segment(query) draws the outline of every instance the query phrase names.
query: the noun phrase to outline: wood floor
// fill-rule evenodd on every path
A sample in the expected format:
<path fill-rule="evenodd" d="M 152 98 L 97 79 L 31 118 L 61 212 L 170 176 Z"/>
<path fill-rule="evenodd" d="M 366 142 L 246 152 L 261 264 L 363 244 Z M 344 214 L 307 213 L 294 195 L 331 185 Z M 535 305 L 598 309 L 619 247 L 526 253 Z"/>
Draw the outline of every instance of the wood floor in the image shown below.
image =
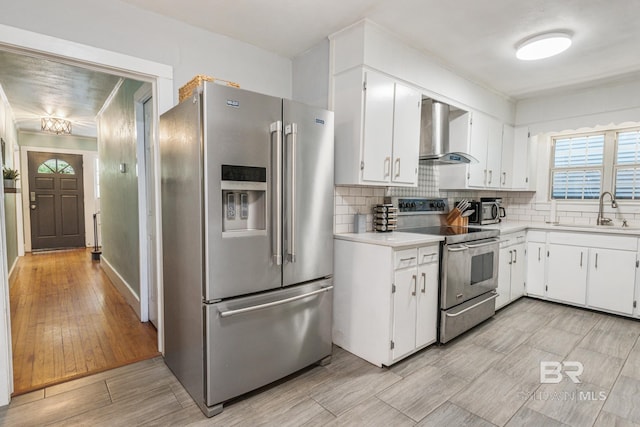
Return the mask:
<path fill-rule="evenodd" d="M 92 261 L 90 250 L 75 250 L 27 255 L 19 260 L 14 280 L 10 283 L 10 302 L 12 329 L 14 396 L 77 378 L 157 356 L 157 332 L 150 323 L 141 323 L 133 310 L 116 290 L 100 267 L 99 262 Z"/>

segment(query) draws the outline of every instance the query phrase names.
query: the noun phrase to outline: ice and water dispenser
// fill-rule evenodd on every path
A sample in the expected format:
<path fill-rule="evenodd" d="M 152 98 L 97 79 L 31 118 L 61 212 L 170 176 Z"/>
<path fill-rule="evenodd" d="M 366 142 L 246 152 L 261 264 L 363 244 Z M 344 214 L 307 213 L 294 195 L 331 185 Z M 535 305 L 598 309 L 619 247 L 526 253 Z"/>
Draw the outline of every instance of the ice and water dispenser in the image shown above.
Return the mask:
<path fill-rule="evenodd" d="M 221 184 L 222 198 L 223 236 L 228 237 L 245 235 L 266 234 L 266 168 L 234 165 L 222 165 L 222 180 Z"/>

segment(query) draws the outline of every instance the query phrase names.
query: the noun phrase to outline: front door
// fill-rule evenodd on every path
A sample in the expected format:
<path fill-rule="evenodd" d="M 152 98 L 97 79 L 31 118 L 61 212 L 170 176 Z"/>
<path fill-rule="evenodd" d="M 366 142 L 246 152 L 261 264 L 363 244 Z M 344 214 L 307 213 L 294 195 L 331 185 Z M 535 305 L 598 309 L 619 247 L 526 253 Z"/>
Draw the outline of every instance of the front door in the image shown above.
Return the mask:
<path fill-rule="evenodd" d="M 78 247 L 85 247 L 84 203 L 83 180 L 83 163 L 81 155 L 37 152 L 28 152 L 29 198 L 31 225 L 31 238 L 32 250 L 41 250 Z"/>

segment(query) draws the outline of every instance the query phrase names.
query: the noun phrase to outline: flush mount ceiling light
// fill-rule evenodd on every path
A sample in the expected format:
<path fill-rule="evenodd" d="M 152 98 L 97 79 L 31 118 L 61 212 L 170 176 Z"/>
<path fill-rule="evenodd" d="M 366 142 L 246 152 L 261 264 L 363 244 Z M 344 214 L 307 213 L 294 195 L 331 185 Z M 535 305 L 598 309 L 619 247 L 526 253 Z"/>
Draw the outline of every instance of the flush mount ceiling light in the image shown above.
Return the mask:
<path fill-rule="evenodd" d="M 572 42 L 570 34 L 563 32 L 553 32 L 538 35 L 520 42 L 516 47 L 517 48 L 516 57 L 521 60 L 534 60 L 546 58 L 556 55 L 564 51 L 570 47 Z"/>
<path fill-rule="evenodd" d="M 72 128 L 71 122 L 67 120 L 58 118 L 49 117 L 47 118 L 41 118 L 41 130 L 43 131 L 55 133 L 59 135 L 62 134 L 71 134 Z"/>

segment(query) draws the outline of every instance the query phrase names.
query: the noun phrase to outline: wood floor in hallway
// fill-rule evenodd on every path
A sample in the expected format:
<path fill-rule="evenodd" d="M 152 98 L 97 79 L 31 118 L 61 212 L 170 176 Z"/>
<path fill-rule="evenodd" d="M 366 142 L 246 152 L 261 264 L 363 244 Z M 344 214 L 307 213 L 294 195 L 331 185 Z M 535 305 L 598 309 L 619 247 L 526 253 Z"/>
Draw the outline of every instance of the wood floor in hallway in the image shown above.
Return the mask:
<path fill-rule="evenodd" d="M 157 332 L 151 323 L 141 323 L 133 310 L 115 288 L 101 268 L 99 262 L 91 260 L 90 250 L 79 249 L 67 251 L 27 255 L 19 260 L 16 273 L 10 285 L 10 301 L 12 329 L 14 396 L 66 381 L 157 356 Z"/>

